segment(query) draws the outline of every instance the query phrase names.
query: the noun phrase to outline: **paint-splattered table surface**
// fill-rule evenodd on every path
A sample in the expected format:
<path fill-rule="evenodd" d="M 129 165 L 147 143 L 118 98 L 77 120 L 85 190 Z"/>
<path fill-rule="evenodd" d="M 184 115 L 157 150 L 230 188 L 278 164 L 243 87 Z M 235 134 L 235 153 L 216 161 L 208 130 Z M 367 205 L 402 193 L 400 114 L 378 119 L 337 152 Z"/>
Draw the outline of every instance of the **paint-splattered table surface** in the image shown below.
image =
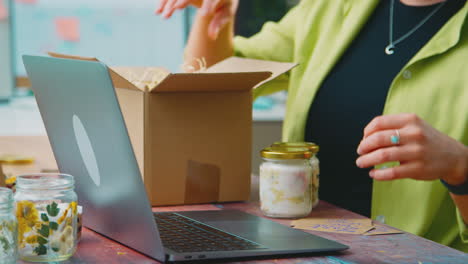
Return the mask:
<path fill-rule="evenodd" d="M 423 263 L 442 263 L 447 264 L 468 263 L 468 254 L 450 248 L 407 233 L 372 236 L 306 231 L 347 245 L 351 248 L 338 254 L 318 255 L 295 258 L 246 260 L 240 261 L 224 261 L 228 263 L 277 263 L 281 264 L 300 263 L 342 264 L 357 263 L 412 263 L 416 264 Z M 105 263 L 145 264 L 158 262 L 120 244 L 106 238 L 92 231 L 85 228 L 76 254 L 69 260 L 62 263 L 71 263 L 75 264 L 88 263 L 96 264 Z M 40 168 L 26 167 L 25 170 L 50 169 L 57 169 L 46 137 L 0 137 L 0 152 L 16 150 L 14 154 L 27 155 L 34 155 L 37 159 L 35 164 Z M 261 213 L 258 206 L 256 192 L 256 179 L 254 176 L 252 188 L 254 194 L 251 202 L 167 207 L 154 208 L 155 211 L 217 210 L 228 209 L 235 209 L 261 216 Z M 311 213 L 311 217 L 326 216 L 332 218 L 341 218 L 354 219 L 363 217 L 325 202 L 321 202 Z M 285 225 L 289 225 L 291 220 L 273 220 Z M 221 263 L 221 261 L 212 261 L 209 263 Z"/>
<path fill-rule="evenodd" d="M 389 263 L 433 263 L 456 264 L 468 263 L 468 254 L 450 248 L 407 233 L 390 235 L 372 236 L 342 234 L 319 232 L 309 232 L 317 235 L 340 242 L 351 247 L 342 253 L 310 256 L 296 258 L 292 257 L 280 259 L 263 259 L 235 261 L 211 261 L 207 263 L 274 263 L 281 264 L 304 263 L 329 264 L 374 263 L 378 264 Z M 70 260 L 63 263 L 105 263 L 146 264 L 158 262 L 122 245 L 108 239 L 85 228 L 76 254 Z M 165 207 L 154 208 L 155 211 L 211 210 L 234 209 L 261 216 L 257 203 L 231 203 L 227 204 L 199 205 L 187 206 Z M 335 217 L 356 218 L 361 217 L 351 212 L 334 206 L 322 201 L 310 216 L 326 214 Z M 282 224 L 288 225 L 291 221 L 285 220 L 274 220 Z"/>

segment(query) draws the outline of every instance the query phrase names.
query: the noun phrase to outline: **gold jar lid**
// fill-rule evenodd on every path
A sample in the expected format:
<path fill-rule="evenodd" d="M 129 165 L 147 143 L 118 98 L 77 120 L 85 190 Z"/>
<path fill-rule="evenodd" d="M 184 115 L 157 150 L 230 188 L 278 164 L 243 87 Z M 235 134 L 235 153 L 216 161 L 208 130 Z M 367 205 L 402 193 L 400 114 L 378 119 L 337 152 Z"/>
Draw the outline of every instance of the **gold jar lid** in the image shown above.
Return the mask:
<path fill-rule="evenodd" d="M 34 158 L 30 157 L 21 156 L 11 155 L 0 155 L 0 164 L 29 164 L 34 163 Z"/>
<path fill-rule="evenodd" d="M 295 147 L 293 148 L 301 147 L 306 148 L 310 151 L 311 151 L 313 155 L 318 153 L 319 151 L 319 147 L 317 144 L 310 142 L 276 142 L 274 143 L 270 146 L 274 148 L 277 147 Z"/>
<path fill-rule="evenodd" d="M 306 148 L 296 147 L 268 147 L 263 149 L 260 153 L 263 158 L 274 159 L 282 159 L 286 160 L 295 159 L 309 159 L 312 157 L 313 153 Z"/>

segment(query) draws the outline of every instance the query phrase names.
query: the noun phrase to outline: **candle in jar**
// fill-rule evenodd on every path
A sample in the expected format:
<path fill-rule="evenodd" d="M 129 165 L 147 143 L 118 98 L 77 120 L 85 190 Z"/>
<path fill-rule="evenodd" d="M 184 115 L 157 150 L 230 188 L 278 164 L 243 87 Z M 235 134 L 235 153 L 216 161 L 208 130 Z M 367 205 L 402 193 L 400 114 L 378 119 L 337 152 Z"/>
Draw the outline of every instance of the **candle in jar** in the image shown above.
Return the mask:
<path fill-rule="evenodd" d="M 298 148 L 286 150 L 275 150 L 271 148 L 267 148 L 262 151 L 264 161 L 260 167 L 260 194 L 261 210 L 266 216 L 282 218 L 296 218 L 306 216 L 311 212 L 312 206 L 312 169 L 309 160 L 311 153 L 306 149 L 302 149 Z"/>

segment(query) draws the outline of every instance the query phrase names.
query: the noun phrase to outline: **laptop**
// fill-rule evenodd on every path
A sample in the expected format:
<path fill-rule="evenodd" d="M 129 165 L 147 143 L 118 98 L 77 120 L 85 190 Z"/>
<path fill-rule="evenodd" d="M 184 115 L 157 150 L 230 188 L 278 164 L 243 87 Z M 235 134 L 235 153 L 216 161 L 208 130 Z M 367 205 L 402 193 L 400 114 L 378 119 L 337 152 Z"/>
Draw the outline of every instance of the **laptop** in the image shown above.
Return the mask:
<path fill-rule="evenodd" d="M 75 187 L 80 202 L 84 209 L 83 224 L 88 228 L 162 262 L 171 261 L 192 261 L 202 259 L 224 259 L 229 258 L 271 256 L 337 251 L 348 249 L 345 245 L 276 223 L 267 219 L 239 211 L 227 210 L 153 213 L 149 202 L 116 95 L 107 67 L 99 62 L 24 55 L 23 59 L 55 157 L 61 172 L 75 176 Z"/>

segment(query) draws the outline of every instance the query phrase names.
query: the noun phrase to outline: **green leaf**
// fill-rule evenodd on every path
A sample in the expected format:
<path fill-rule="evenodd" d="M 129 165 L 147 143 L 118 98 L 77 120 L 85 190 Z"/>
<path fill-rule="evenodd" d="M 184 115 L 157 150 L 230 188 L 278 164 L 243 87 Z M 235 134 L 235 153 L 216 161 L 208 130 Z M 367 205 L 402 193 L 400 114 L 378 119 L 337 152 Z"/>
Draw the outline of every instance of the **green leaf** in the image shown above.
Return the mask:
<path fill-rule="evenodd" d="M 54 248 L 54 247 L 51 249 L 55 252 L 58 252 L 59 250 L 59 248 Z"/>
<path fill-rule="evenodd" d="M 37 240 L 40 245 L 44 245 L 48 243 L 48 240 L 40 236 L 37 236 Z"/>
<path fill-rule="evenodd" d="M 35 248 L 33 252 L 34 252 L 38 255 L 46 255 L 47 253 L 47 249 L 44 245 L 40 244 L 39 246 Z"/>
<path fill-rule="evenodd" d="M 44 237 L 46 237 L 46 239 L 49 235 L 49 231 L 50 231 L 48 226 L 43 224 L 42 223 L 41 229 L 37 230 L 38 233 Z"/>
<path fill-rule="evenodd" d="M 0 242 L 2 245 L 4 250 L 7 251 L 10 247 L 10 246 L 7 239 L 4 237 L 0 237 Z"/>
<path fill-rule="evenodd" d="M 50 222 L 49 225 L 50 229 L 55 230 L 57 230 L 59 226 L 56 222 Z"/>
<path fill-rule="evenodd" d="M 49 220 L 48 216 L 46 215 L 48 214 L 43 213 L 41 214 L 41 218 L 44 222 L 48 222 Z"/>
<path fill-rule="evenodd" d="M 48 215 L 54 217 L 58 215 L 60 210 L 57 203 L 53 202 L 51 205 L 47 205 L 46 209 L 48 214 L 50 214 Z"/>

